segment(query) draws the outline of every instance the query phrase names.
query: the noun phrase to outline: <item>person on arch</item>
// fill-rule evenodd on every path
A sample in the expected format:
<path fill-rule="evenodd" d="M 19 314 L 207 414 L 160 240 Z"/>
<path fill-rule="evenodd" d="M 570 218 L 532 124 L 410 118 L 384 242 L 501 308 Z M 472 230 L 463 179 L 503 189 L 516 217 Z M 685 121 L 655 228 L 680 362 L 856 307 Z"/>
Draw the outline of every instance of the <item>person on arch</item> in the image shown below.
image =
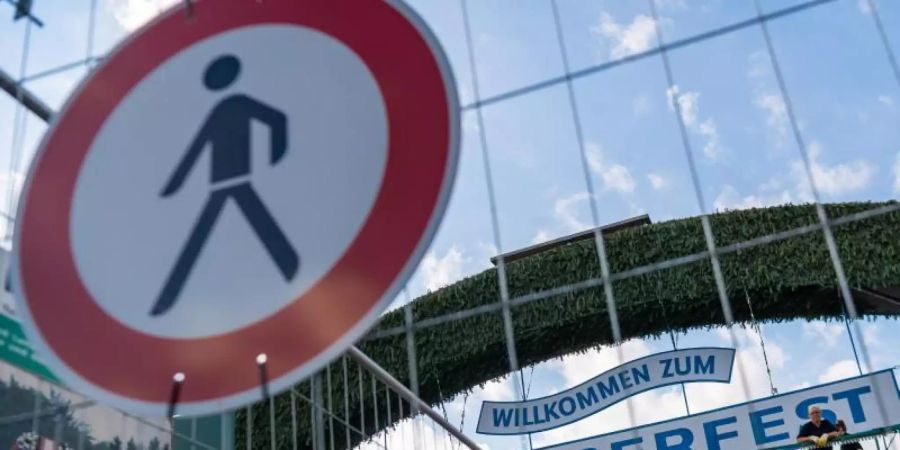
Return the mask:
<path fill-rule="evenodd" d="M 809 407 L 808 414 L 810 421 L 801 426 L 796 439 L 798 443 L 811 442 L 817 447 L 832 450 L 831 445 L 826 445 L 829 440 L 836 438 L 839 434 L 836 428 L 829 420 L 822 418 L 822 412 L 820 407 L 814 405 Z"/>
<path fill-rule="evenodd" d="M 299 269 L 299 258 L 296 252 L 250 183 L 251 167 L 251 121 L 255 119 L 267 125 L 271 131 L 271 164 L 275 165 L 286 155 L 288 139 L 286 114 L 247 95 L 236 93 L 224 98 L 215 105 L 160 194 L 164 198 L 174 195 L 182 186 L 198 159 L 203 149 L 209 145 L 211 152 L 210 195 L 153 306 L 150 313 L 153 317 L 164 314 L 175 304 L 206 241 L 228 199 L 233 200 L 251 226 L 286 281 L 291 281 Z M 240 60 L 232 55 L 221 55 L 209 64 L 204 75 L 204 86 L 213 91 L 220 91 L 232 85 L 238 78 L 241 68 Z"/>

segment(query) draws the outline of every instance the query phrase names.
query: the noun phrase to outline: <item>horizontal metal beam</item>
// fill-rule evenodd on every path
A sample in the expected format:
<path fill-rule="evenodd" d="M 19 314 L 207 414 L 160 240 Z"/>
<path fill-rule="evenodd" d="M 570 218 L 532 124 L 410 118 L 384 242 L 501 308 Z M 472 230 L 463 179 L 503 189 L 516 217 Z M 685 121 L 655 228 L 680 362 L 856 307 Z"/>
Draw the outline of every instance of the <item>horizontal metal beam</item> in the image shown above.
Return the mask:
<path fill-rule="evenodd" d="M 0 89 L 6 92 L 38 117 L 44 121 L 49 122 L 54 113 L 52 109 L 30 91 L 24 87 L 6 72 L 0 69 Z"/>
<path fill-rule="evenodd" d="M 549 241 L 533 245 L 517 250 L 500 255 L 506 263 L 510 262 L 552 249 L 588 239 L 593 239 L 597 230 L 601 232 L 604 237 L 621 230 L 646 225 L 650 225 L 652 223 L 647 213 L 634 217 L 610 224 L 586 230 Z M 497 256 L 489 258 L 495 266 L 497 263 Z"/>

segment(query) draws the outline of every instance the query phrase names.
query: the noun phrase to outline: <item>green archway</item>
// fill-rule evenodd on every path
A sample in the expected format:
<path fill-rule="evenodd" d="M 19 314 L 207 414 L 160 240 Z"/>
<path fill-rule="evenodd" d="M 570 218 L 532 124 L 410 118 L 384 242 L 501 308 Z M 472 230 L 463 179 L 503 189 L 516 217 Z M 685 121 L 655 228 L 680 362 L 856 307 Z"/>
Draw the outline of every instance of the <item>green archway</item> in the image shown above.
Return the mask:
<path fill-rule="evenodd" d="M 790 230 L 800 230 L 790 237 L 730 252 L 720 257 L 736 321 L 749 321 L 748 296 L 758 322 L 842 318 L 842 310 L 833 269 L 814 208 L 810 204 L 735 211 L 710 216 L 718 248 Z M 660 335 L 670 327 L 677 331 L 722 325 L 723 319 L 699 218 L 694 217 L 627 229 L 605 237 L 612 274 L 687 256 L 682 263 L 613 282 L 617 307 L 624 338 Z M 495 308 L 489 312 L 416 330 L 415 336 L 420 397 L 435 405 L 509 372 L 500 310 Z M 524 367 L 612 342 L 602 285 L 526 302 L 512 310 L 519 361 Z M 895 211 L 856 221 L 838 221 L 833 230 L 859 312 L 867 316 L 900 314 L 896 285 L 900 287 L 900 212 Z M 600 277 L 594 240 L 587 240 L 523 258 L 506 265 L 511 299 Z M 416 323 L 481 306 L 496 304 L 500 298 L 496 270 L 490 269 L 414 300 L 412 309 Z M 360 348 L 401 381 L 408 382 L 405 334 L 396 334 L 358 343 Z M 285 393 L 277 398 L 278 447 L 288 449 L 292 446 L 290 400 Z M 253 448 L 269 449 L 268 405 L 255 406 Z M 894 202 L 833 204 L 826 207 L 832 220 L 876 208 L 897 206 Z M 349 371 L 350 424 L 361 426 L 357 371 Z M 332 364 L 334 406 L 343 406 L 342 360 Z M 377 335 L 404 325 L 403 310 L 388 313 L 373 332 Z M 298 409 L 298 442 L 309 449 L 309 407 Z M 377 428 L 371 413 L 365 415 L 365 430 L 368 435 L 387 426 L 383 390 L 377 406 L 382 413 Z M 363 382 L 363 408 L 372 412 L 373 404 L 370 380 Z M 243 443 L 245 418 L 242 411 L 236 421 L 236 442 Z M 335 422 L 335 435 L 343 445 L 344 429 Z M 390 425 L 400 420 L 395 402 Z M 300 392 L 309 393 L 309 387 L 299 387 Z"/>

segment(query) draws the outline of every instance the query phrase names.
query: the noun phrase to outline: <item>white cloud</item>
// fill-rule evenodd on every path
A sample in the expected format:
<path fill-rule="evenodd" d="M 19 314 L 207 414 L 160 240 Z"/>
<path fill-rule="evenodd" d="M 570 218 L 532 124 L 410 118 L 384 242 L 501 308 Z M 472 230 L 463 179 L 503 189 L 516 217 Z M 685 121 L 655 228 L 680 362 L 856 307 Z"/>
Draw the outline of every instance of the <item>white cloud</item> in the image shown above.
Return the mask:
<path fill-rule="evenodd" d="M 661 175 L 653 173 L 648 173 L 647 177 L 653 189 L 658 190 L 662 189 L 668 185 L 668 180 Z"/>
<path fill-rule="evenodd" d="M 735 326 L 734 333 L 738 346 L 743 350 L 750 351 L 749 357 L 751 362 L 756 356 L 762 361 L 761 339 L 764 337 L 752 327 L 740 326 Z M 779 368 L 783 367 L 789 358 L 777 341 L 770 339 L 766 339 L 766 351 L 770 365 L 774 368 Z M 731 345 L 732 339 L 731 334 L 727 328 L 721 327 L 716 330 L 717 337 Z"/>
<path fill-rule="evenodd" d="M 613 164 L 601 173 L 605 188 L 624 193 L 630 193 L 634 191 L 635 183 L 628 168 L 619 164 Z"/>
<path fill-rule="evenodd" d="M 724 185 L 722 189 L 713 202 L 714 209 L 718 211 L 757 208 L 789 203 L 793 200 L 791 193 L 786 190 L 775 192 L 770 191 L 770 186 L 778 186 L 763 184 L 757 193 L 743 196 L 731 185 Z"/>
<path fill-rule="evenodd" d="M 868 186 L 872 179 L 875 172 L 875 167 L 867 161 L 859 159 L 845 163 L 830 166 L 823 164 L 820 160 L 823 152 L 821 143 L 813 140 L 808 146 L 808 152 L 813 180 L 820 193 L 828 195 L 838 195 L 860 190 Z M 795 161 L 792 165 L 792 173 L 797 183 L 797 189 L 801 196 L 807 199 L 811 198 L 808 180 L 803 164 L 799 161 Z"/>
<path fill-rule="evenodd" d="M 632 111 L 635 116 L 642 116 L 646 114 L 651 110 L 652 106 L 649 97 L 645 94 L 639 94 L 632 99 Z"/>
<path fill-rule="evenodd" d="M 702 137 L 704 142 L 702 150 L 705 156 L 711 160 L 715 160 L 721 155 L 722 151 L 719 134 L 714 119 L 708 117 L 704 120 L 700 120 L 700 114 L 699 103 L 700 93 L 695 91 L 681 92 L 677 85 L 666 90 L 666 93 L 670 110 L 675 111 L 674 104 L 677 99 L 683 122 L 688 129 Z"/>
<path fill-rule="evenodd" d="M 806 202 L 813 200 L 805 169 L 800 160 L 793 160 L 790 169 L 790 178 L 792 185 L 785 189 L 780 178 L 773 178 L 757 187 L 750 194 L 741 194 L 733 185 L 725 184 L 712 203 L 715 210 L 729 210 L 773 206 L 801 201 Z M 838 195 L 858 191 L 868 186 L 873 178 L 876 169 L 870 162 L 861 159 L 833 165 L 827 165 L 821 161 L 822 145 L 813 140 L 808 147 L 811 170 L 819 192 L 826 195 Z M 898 155 L 893 169 L 895 191 L 900 192 L 900 155 Z"/>
<path fill-rule="evenodd" d="M 852 360 L 847 359 L 839 361 L 826 369 L 818 378 L 819 383 L 823 383 L 839 380 L 859 375 L 858 365 Z"/>
<path fill-rule="evenodd" d="M 535 236 L 532 240 L 532 244 L 538 244 L 546 242 L 550 240 L 552 236 L 548 231 L 543 229 L 539 229 Z"/>
<path fill-rule="evenodd" d="M 764 51 L 755 51 L 748 57 L 748 71 L 747 75 L 754 88 L 753 104 L 764 114 L 769 137 L 776 148 L 783 148 L 787 143 L 790 124 L 786 106 L 781 96 L 772 85 L 773 78 L 770 59 L 768 53 Z"/>
<path fill-rule="evenodd" d="M 452 246 L 444 255 L 440 257 L 433 251 L 429 252 L 422 261 L 422 267 L 423 285 L 429 291 L 433 291 L 450 284 L 461 278 L 464 260 L 462 252 L 456 246 Z"/>
<path fill-rule="evenodd" d="M 629 169 L 621 164 L 611 163 L 605 160 L 601 147 L 595 143 L 589 142 L 585 144 L 586 156 L 589 168 L 595 173 L 600 176 L 604 190 L 610 190 L 625 194 L 629 194 L 634 191 L 636 184 Z"/>
<path fill-rule="evenodd" d="M 777 147 L 783 147 L 787 140 L 789 124 L 786 107 L 780 95 L 764 92 L 755 95 L 754 103 L 759 109 L 763 110 L 766 116 L 766 123 L 773 137 L 773 141 Z"/>
<path fill-rule="evenodd" d="M 705 411 L 769 395 L 771 391 L 765 363 L 766 357 L 774 373 L 785 366 L 790 357 L 783 349 L 777 340 L 769 336 L 765 337 L 765 356 L 763 355 L 759 334 L 751 328 L 734 327 L 734 335 L 737 341 L 737 350 L 732 380 L 729 384 L 707 383 L 689 386 L 688 391 L 692 412 Z M 716 334 L 728 347 L 733 345 L 731 334 L 727 328 L 718 328 Z M 784 390 L 784 386 L 779 386 L 774 380 L 775 387 Z M 746 384 L 747 392 L 743 391 Z"/>
<path fill-rule="evenodd" d="M 581 220 L 577 207 L 581 203 L 589 199 L 588 193 L 584 192 L 580 192 L 567 197 L 557 199 L 554 204 L 554 217 L 563 227 L 567 233 L 577 232 L 590 228 L 591 225 Z M 545 235 L 549 236 L 549 232 Z"/>
<path fill-rule="evenodd" d="M 759 50 L 751 53 L 748 58 L 749 64 L 748 77 L 752 79 L 761 79 L 766 77 L 770 74 L 771 64 L 767 51 Z"/>
<path fill-rule="evenodd" d="M 652 350 L 645 341 L 636 339 L 623 342 L 621 346 L 621 359 L 619 351 L 612 347 L 606 347 L 589 351 L 585 353 L 567 356 L 560 360 L 551 362 L 550 366 L 559 371 L 565 381 L 565 389 L 579 384 L 605 371 L 631 360 L 651 354 Z"/>
<path fill-rule="evenodd" d="M 477 246 L 481 253 L 480 262 L 475 264 L 475 270 L 482 270 L 487 268 L 491 266 L 490 259 L 491 258 L 499 254 L 497 247 L 492 243 L 482 241 L 477 242 Z"/>
<path fill-rule="evenodd" d="M 521 400 L 521 396 L 516 394 L 510 382 L 510 377 L 508 376 L 503 378 L 486 383 L 481 389 L 480 397 L 486 399 L 500 401 Z"/>
<path fill-rule="evenodd" d="M 585 145 L 586 156 L 587 162 L 589 167 L 592 171 L 597 172 L 601 171 L 603 167 L 603 160 L 599 144 L 588 142 Z"/>
<path fill-rule="evenodd" d="M 871 9 L 868 0 L 857 0 L 857 6 L 859 10 L 862 14 L 867 14 L 871 13 Z"/>
<path fill-rule="evenodd" d="M 681 112 L 683 121 L 689 128 L 694 126 L 696 122 L 698 114 L 699 92 L 691 91 L 681 93 L 677 85 L 666 90 L 666 93 L 670 109 L 674 111 L 674 100 L 677 96 Z"/>
<path fill-rule="evenodd" d="M 893 330 L 900 329 L 900 320 L 896 319 L 888 319 L 881 321 L 863 323 L 857 322 L 853 324 L 854 333 L 858 330 L 862 337 L 860 345 L 865 345 L 869 355 L 872 370 L 877 370 L 896 366 L 900 365 L 900 355 L 898 355 L 894 341 L 891 337 L 893 336 Z M 883 324 L 887 326 L 887 337 L 883 333 Z"/>
<path fill-rule="evenodd" d="M 651 17 L 644 15 L 638 15 L 627 25 L 620 24 L 608 13 L 604 11 L 601 15 L 598 23 L 590 28 L 591 33 L 606 40 L 610 43 L 610 57 L 619 58 L 647 50 L 654 44 L 655 36 L 655 22 Z"/>
<path fill-rule="evenodd" d="M 699 134 L 704 137 L 706 141 L 703 147 L 703 151 L 707 158 L 712 159 L 717 159 L 721 152 L 721 148 L 719 140 L 719 135 L 716 127 L 712 119 L 710 118 L 699 124 L 698 129 Z"/>
<path fill-rule="evenodd" d="M 753 195 L 742 197 L 734 187 L 726 184 L 714 200 L 713 205 L 715 210 L 721 210 L 744 209 L 757 207 L 761 207 L 762 203 L 757 197 Z"/>
<path fill-rule="evenodd" d="M 894 105 L 894 101 L 892 97 L 887 95 L 882 95 L 878 97 L 878 101 L 884 105 L 892 109 Z"/>
<path fill-rule="evenodd" d="M 871 323 L 867 323 L 862 325 L 861 329 L 863 336 L 863 340 L 866 345 L 874 347 L 880 345 L 881 341 L 879 337 L 879 325 Z"/>
<path fill-rule="evenodd" d="M 809 339 L 813 339 L 825 344 L 825 347 L 830 348 L 835 347 L 838 343 L 844 330 L 843 326 L 836 324 L 830 324 L 820 321 L 816 321 L 812 322 L 806 322 L 802 324 L 803 335 Z"/>
<path fill-rule="evenodd" d="M 119 25 L 127 31 L 134 31 L 168 7 L 173 5 L 180 0 L 107 0 L 107 5 L 112 11 L 114 17 Z"/>
<path fill-rule="evenodd" d="M 588 217 L 590 205 L 586 202 L 590 201 L 590 195 L 584 191 L 556 198 L 553 204 L 553 214 L 554 224 L 548 228 L 539 228 L 532 239 L 532 244 L 537 244 L 546 242 L 556 237 L 586 230 L 592 228 L 592 224 Z"/>

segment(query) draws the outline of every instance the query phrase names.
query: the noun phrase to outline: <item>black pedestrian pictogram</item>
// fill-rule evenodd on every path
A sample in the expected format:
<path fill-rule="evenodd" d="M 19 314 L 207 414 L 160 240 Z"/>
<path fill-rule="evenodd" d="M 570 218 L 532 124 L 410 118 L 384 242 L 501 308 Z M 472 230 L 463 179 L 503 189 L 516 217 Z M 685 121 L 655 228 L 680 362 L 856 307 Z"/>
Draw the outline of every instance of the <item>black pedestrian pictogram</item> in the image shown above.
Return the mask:
<path fill-rule="evenodd" d="M 251 162 L 251 119 L 257 119 L 271 128 L 271 165 L 277 164 L 285 155 L 287 148 L 287 119 L 284 113 L 243 94 L 233 94 L 220 101 L 210 113 L 161 193 L 161 197 L 169 197 L 180 189 L 207 144 L 211 146 L 211 185 L 229 181 L 227 187 L 214 188 L 166 281 L 150 313 L 154 316 L 166 313 L 175 303 L 216 221 L 229 198 L 238 206 L 285 279 L 291 281 L 300 267 L 298 255 L 250 184 Z M 206 69 L 204 83 L 207 88 L 217 91 L 227 88 L 238 78 L 241 68 L 239 59 L 229 54 L 216 58 Z"/>

